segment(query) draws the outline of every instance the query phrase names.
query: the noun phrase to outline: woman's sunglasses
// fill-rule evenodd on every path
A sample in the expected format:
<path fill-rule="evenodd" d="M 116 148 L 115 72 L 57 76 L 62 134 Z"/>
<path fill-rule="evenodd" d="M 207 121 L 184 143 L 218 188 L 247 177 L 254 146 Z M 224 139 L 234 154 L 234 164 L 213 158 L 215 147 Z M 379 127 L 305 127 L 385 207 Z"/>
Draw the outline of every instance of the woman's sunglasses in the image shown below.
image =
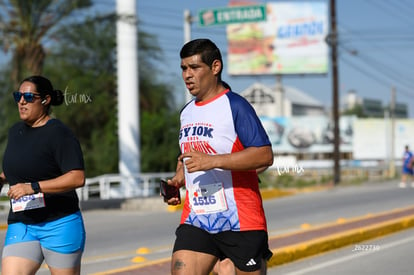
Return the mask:
<path fill-rule="evenodd" d="M 39 98 L 41 97 L 40 94 L 37 94 L 29 92 L 22 93 L 18 91 L 14 92 L 13 91 L 13 95 L 15 102 L 19 102 L 20 101 L 22 96 L 23 96 L 24 100 L 29 103 L 33 102 L 35 98 Z"/>

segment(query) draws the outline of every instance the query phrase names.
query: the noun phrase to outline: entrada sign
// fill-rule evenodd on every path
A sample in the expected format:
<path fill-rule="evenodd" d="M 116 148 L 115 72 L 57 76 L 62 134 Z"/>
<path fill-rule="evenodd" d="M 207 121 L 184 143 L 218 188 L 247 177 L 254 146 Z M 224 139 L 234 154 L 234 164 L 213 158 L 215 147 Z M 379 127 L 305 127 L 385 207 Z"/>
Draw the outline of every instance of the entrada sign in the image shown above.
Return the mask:
<path fill-rule="evenodd" d="M 199 12 L 199 25 L 203 26 L 222 25 L 227 24 L 244 23 L 266 21 L 266 5 L 250 5 L 248 6 L 238 6 L 225 8 L 211 9 L 203 10 Z"/>

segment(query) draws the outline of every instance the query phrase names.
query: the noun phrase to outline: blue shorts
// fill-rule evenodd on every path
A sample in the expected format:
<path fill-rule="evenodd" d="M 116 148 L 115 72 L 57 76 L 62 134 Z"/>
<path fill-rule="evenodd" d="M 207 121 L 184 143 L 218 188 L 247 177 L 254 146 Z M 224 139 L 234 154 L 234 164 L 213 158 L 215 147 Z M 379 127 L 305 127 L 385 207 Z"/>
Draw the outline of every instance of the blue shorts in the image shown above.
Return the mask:
<path fill-rule="evenodd" d="M 413 169 L 406 166 L 403 166 L 402 171 L 403 174 L 412 175 L 413 175 Z"/>
<path fill-rule="evenodd" d="M 52 251 L 66 254 L 75 252 L 81 250 L 83 252 L 85 244 L 85 232 L 83 220 L 80 212 L 78 212 L 53 221 L 28 225 L 21 223 L 13 223 L 8 225 L 4 246 L 18 243 L 34 241 L 39 241 L 41 246 Z"/>
<path fill-rule="evenodd" d="M 81 260 L 85 245 L 85 240 L 86 236 L 83 219 L 81 214 L 78 210 L 78 212 L 59 219 L 54 221 L 28 225 L 21 223 L 15 223 L 9 224 L 5 238 L 5 242 L 2 257 L 18 257 L 32 260 L 40 264 L 45 260 L 48 265 L 55 268 L 71 268 L 80 266 Z"/>

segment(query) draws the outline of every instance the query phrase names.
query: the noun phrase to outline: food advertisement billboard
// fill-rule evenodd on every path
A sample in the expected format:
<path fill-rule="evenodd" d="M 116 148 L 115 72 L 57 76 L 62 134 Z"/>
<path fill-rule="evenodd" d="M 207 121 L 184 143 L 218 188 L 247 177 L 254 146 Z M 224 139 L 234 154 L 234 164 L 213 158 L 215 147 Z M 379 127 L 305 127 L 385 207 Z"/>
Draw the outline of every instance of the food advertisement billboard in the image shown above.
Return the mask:
<path fill-rule="evenodd" d="M 294 74 L 325 74 L 328 70 L 328 46 L 325 40 L 329 32 L 329 25 L 327 3 L 323 2 L 279 2 L 266 4 L 266 21 L 247 23 L 227 24 L 228 53 L 228 74 L 233 75 Z"/>

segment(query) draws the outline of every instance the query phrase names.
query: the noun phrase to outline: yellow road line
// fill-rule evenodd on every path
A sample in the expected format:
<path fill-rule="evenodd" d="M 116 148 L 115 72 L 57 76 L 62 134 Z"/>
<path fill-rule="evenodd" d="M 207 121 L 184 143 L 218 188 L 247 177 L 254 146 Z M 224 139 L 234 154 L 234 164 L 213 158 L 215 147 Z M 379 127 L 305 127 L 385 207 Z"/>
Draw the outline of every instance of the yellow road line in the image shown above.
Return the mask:
<path fill-rule="evenodd" d="M 396 218 L 392 220 L 378 223 L 371 225 L 342 232 L 304 242 L 294 245 L 273 249 L 273 256 L 268 262 L 269 267 L 283 264 L 297 260 L 306 257 L 329 251 L 335 249 L 367 240 L 384 236 L 391 233 L 414 227 L 414 215 L 404 217 Z M 94 275 L 104 275 L 115 274 L 119 272 L 135 270 L 151 265 L 164 263 L 172 259 L 169 257 L 163 259 L 137 264 L 122 268 L 91 274 Z M 339 219 L 334 223 L 325 224 L 298 231 L 301 232 L 318 228 L 322 228 L 330 225 L 339 223 L 343 224 L 386 214 L 400 212 L 414 207 L 410 206 L 405 208 L 400 208 L 374 215 L 370 214 L 360 217 L 352 218 L 345 220 Z M 299 232 L 295 232 L 271 237 L 268 239 L 279 238 L 282 236 L 288 236 Z"/>
<path fill-rule="evenodd" d="M 283 264 L 297 260 L 306 257 L 314 255 L 349 245 L 358 243 L 367 240 L 385 236 L 385 235 L 414 227 L 414 215 L 402 218 L 400 218 L 361 228 L 349 230 L 345 232 L 334 234 L 330 236 L 318 238 L 295 245 L 274 249 L 272 258 L 268 261 L 268 266 L 274 266 Z"/>

